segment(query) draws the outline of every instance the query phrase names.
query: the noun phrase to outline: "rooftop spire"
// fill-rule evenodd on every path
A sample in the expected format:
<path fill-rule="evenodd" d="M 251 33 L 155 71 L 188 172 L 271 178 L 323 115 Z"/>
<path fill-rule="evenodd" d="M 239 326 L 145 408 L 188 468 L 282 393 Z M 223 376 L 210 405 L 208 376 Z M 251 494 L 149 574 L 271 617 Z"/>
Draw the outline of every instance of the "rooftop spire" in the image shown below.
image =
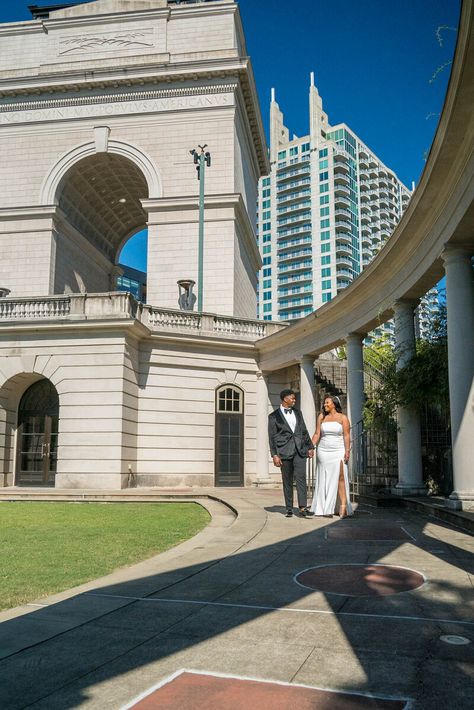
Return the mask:
<path fill-rule="evenodd" d="M 272 87 L 271 90 L 271 101 L 274 102 L 275 102 L 275 88 Z"/>

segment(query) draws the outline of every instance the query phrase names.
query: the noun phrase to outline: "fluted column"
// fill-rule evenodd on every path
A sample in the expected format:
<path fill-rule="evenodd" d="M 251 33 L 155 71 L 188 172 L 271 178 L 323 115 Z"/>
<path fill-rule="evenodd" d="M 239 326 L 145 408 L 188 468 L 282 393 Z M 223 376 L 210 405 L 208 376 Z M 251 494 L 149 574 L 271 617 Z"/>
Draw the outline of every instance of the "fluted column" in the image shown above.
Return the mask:
<path fill-rule="evenodd" d="M 469 509 L 474 508 L 474 476 L 473 455 L 474 411 L 474 297 L 473 272 L 470 252 L 449 246 L 443 254 L 446 276 L 446 294 L 448 345 L 448 363 L 450 407 L 453 463 L 453 490 L 447 503 L 450 507 Z"/>
<path fill-rule="evenodd" d="M 256 485 L 265 485 L 272 481 L 269 472 L 269 453 L 268 430 L 269 401 L 267 376 L 263 372 L 257 371 L 257 391 L 256 414 Z"/>
<path fill-rule="evenodd" d="M 316 418 L 314 394 L 315 385 L 314 368 L 314 356 L 306 355 L 300 359 L 300 406 L 310 437 L 314 434 L 316 426 Z"/>
<path fill-rule="evenodd" d="M 363 418 L 364 396 L 364 374 L 363 351 L 363 340 L 364 336 L 358 333 L 350 333 L 346 338 L 347 372 L 348 416 L 352 426 L 355 427 Z"/>
<path fill-rule="evenodd" d="M 392 493 L 402 496 L 407 495 L 422 495 L 426 493 L 426 489 L 423 483 L 422 465 L 420 417 L 417 411 L 411 407 L 401 405 L 397 409 L 398 430 L 397 435 L 398 461 L 398 484 L 392 489 Z M 406 366 L 415 354 L 416 343 L 415 335 L 414 311 L 417 304 L 409 301 L 397 301 L 394 306 L 395 336 L 397 360 L 397 369 L 401 369 Z"/>

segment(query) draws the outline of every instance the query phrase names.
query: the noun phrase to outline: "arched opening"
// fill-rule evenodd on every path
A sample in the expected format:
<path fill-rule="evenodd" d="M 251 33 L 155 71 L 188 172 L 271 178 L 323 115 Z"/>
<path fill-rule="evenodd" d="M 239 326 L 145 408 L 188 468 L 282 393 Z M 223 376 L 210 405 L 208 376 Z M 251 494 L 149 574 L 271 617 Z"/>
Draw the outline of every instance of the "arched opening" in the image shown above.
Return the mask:
<path fill-rule="evenodd" d="M 126 241 L 133 235 L 146 228 L 147 216 L 140 201 L 148 197 L 147 180 L 138 166 L 127 157 L 108 152 L 90 155 L 76 162 L 61 179 L 56 195 L 56 200 L 63 216 L 58 218 L 55 227 L 56 252 L 54 282 L 54 293 L 81 292 L 102 292 L 117 289 L 117 257 Z"/>
<path fill-rule="evenodd" d="M 58 431 L 59 415 L 59 398 L 56 390 L 50 381 L 46 379 L 41 379 L 30 386 L 24 393 L 19 403 L 17 423 L 16 485 L 41 486 L 54 486 L 57 463 Z"/>
<path fill-rule="evenodd" d="M 233 385 L 223 385 L 216 390 L 215 439 L 215 486 L 243 486 L 244 482 L 244 394 L 241 389 Z"/>
<path fill-rule="evenodd" d="M 148 230 L 142 229 L 128 239 L 128 241 L 124 244 L 117 257 L 118 265 L 122 272 L 117 278 L 117 290 L 130 292 L 138 300 L 146 302 L 147 257 Z"/>

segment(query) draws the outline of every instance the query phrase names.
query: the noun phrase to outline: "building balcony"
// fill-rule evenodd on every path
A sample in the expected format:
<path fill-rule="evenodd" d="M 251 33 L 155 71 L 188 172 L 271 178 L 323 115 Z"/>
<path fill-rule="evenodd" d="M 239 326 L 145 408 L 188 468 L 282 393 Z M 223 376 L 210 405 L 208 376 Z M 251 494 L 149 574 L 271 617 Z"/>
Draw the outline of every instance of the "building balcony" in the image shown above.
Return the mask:
<path fill-rule="evenodd" d="M 305 199 L 300 202 L 296 202 L 295 204 L 287 205 L 284 207 L 277 207 L 277 212 L 279 219 L 282 214 L 288 214 L 302 210 L 306 210 L 311 207 L 311 200 Z"/>
<path fill-rule="evenodd" d="M 352 256 L 353 252 L 351 244 L 346 240 L 337 239 L 336 244 L 336 253 L 337 257 L 342 256 Z"/>
<path fill-rule="evenodd" d="M 298 259 L 304 256 L 312 256 L 312 249 L 310 248 L 308 249 L 304 249 L 293 252 L 284 253 L 279 255 L 279 261 L 280 263 L 292 261 L 294 259 Z"/>
<path fill-rule="evenodd" d="M 334 150 L 334 160 L 337 161 L 342 161 L 346 162 L 350 160 L 351 160 L 352 156 L 345 150 L 339 147 Z"/>
<path fill-rule="evenodd" d="M 279 267 L 279 275 L 289 271 L 300 271 L 312 267 L 312 260 L 305 260 L 304 262 L 293 264 L 286 264 Z"/>
<path fill-rule="evenodd" d="M 297 212 L 288 217 L 280 217 L 277 221 L 277 227 L 279 231 L 281 227 L 289 225 L 296 224 L 302 221 L 307 221 L 311 219 L 311 215 L 309 210 L 306 207 L 304 212 L 299 213 Z"/>
<path fill-rule="evenodd" d="M 369 213 L 361 213 L 360 222 L 361 220 L 361 225 L 366 225 L 370 224 L 371 219 Z"/>
<path fill-rule="evenodd" d="M 336 265 L 339 266 L 344 266 L 350 268 L 352 268 L 353 263 L 351 258 L 350 257 L 345 255 L 346 254 L 337 254 L 336 257 Z"/>
<path fill-rule="evenodd" d="M 335 185 L 349 185 L 349 175 L 342 172 L 335 172 L 334 175 L 334 181 Z"/>
<path fill-rule="evenodd" d="M 368 164 L 368 160 L 364 159 L 360 159 L 359 162 L 359 169 L 365 171 L 366 169 L 367 171 L 369 166 Z M 361 155 L 360 152 L 359 155 Z"/>
<path fill-rule="evenodd" d="M 291 182 L 287 182 L 282 184 L 277 183 L 277 193 L 280 194 L 284 193 L 297 187 L 305 185 L 309 185 L 311 181 L 310 178 L 305 178 L 301 180 L 295 180 Z"/>
<path fill-rule="evenodd" d="M 335 175 L 342 174 L 348 175 L 350 170 L 348 164 L 345 162 L 335 162 L 334 165 L 334 173 Z"/>
<path fill-rule="evenodd" d="M 369 168 L 373 168 L 378 170 L 378 166 L 379 167 L 377 162 L 371 155 L 369 158 Z"/>
<path fill-rule="evenodd" d="M 368 203 L 370 199 L 370 198 L 367 192 L 361 192 L 360 194 L 360 198 L 361 204 L 364 203 Z"/>
<path fill-rule="evenodd" d="M 305 282 L 311 282 L 313 277 L 312 272 L 313 271 L 309 271 L 301 274 L 291 274 L 283 276 L 278 276 L 278 284 L 289 284 Z"/>
<path fill-rule="evenodd" d="M 345 278 L 349 280 L 350 282 L 356 275 L 353 271 L 352 269 L 342 268 L 337 267 L 336 272 L 337 279 L 338 278 Z"/>
<path fill-rule="evenodd" d="M 336 192 L 335 196 L 334 201 L 336 207 L 346 208 L 351 206 L 351 202 L 348 197 L 344 194 L 337 194 Z"/>
<path fill-rule="evenodd" d="M 350 194 L 350 189 L 344 185 L 338 184 L 336 184 L 334 190 L 336 195 L 349 197 L 351 193 Z"/>
<path fill-rule="evenodd" d="M 347 233 L 342 235 L 342 233 L 336 235 L 336 248 L 337 252 L 341 247 L 348 247 L 348 246 L 352 248 L 352 235 Z"/>
<path fill-rule="evenodd" d="M 299 227 L 295 227 L 287 229 L 278 230 L 278 238 L 279 238 L 293 234 L 299 234 L 311 232 L 312 230 L 311 224 L 308 223 Z"/>
<path fill-rule="evenodd" d="M 303 165 L 297 168 L 293 166 L 284 168 L 277 170 L 277 183 L 279 184 L 288 180 L 292 180 L 295 176 L 301 176 L 310 173 L 310 163 L 308 162 Z"/>
<path fill-rule="evenodd" d="M 369 154 L 368 151 L 363 148 L 360 148 L 359 151 L 359 158 L 363 160 L 364 158 L 368 163 L 369 158 Z"/>
<path fill-rule="evenodd" d="M 278 305 L 278 309 L 283 308 L 288 309 L 297 307 L 302 305 L 307 306 L 312 305 L 313 300 L 311 296 L 303 298 L 298 297 L 293 300 L 279 300 Z"/>
<path fill-rule="evenodd" d="M 343 232 L 349 232 L 349 234 L 352 230 L 352 225 L 349 221 L 343 220 L 345 221 L 337 221 L 335 225 L 336 231 L 336 233 Z"/>
<path fill-rule="evenodd" d="M 278 253 L 288 249 L 292 249 L 300 245 L 307 244 L 311 244 L 312 238 L 309 236 L 304 238 L 300 238 L 284 241 L 278 240 L 277 245 Z"/>
<path fill-rule="evenodd" d="M 344 220 L 350 219 L 352 215 L 351 211 L 349 209 L 337 208 L 334 213 L 336 221 L 341 219 Z"/>
<path fill-rule="evenodd" d="M 307 189 L 303 189 L 291 194 L 286 194 L 284 191 L 283 196 L 279 195 L 277 199 L 277 204 L 280 205 L 284 204 L 291 203 L 296 200 L 299 200 L 311 195 L 311 191 L 308 187 Z"/>

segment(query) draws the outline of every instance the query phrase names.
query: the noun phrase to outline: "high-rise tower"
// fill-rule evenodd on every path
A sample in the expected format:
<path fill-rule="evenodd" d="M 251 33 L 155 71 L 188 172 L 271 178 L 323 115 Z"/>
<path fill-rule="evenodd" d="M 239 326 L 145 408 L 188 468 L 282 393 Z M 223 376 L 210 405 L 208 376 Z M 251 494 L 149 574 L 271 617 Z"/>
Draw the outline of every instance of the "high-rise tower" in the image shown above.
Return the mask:
<path fill-rule="evenodd" d="M 394 229 L 409 201 L 411 192 L 398 178 L 345 123 L 331 126 L 311 73 L 309 96 L 309 135 L 302 138 L 294 136 L 291 140 L 273 89 L 270 106 L 270 151 L 271 173 L 259 181 L 258 222 L 259 246 L 263 261 L 263 268 L 260 274 L 258 316 L 266 320 L 291 320 L 303 317 L 331 299 L 351 282 L 371 260 Z"/>

